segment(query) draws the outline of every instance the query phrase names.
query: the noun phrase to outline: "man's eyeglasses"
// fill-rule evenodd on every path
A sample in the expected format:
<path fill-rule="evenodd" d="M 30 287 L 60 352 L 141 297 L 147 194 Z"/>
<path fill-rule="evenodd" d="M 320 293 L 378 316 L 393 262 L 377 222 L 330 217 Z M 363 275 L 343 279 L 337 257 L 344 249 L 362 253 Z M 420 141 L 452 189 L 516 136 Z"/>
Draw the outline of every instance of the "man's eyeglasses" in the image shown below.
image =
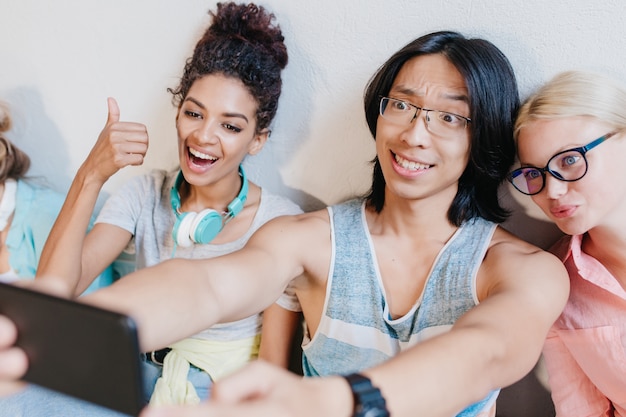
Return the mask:
<path fill-rule="evenodd" d="M 379 111 L 380 115 L 387 120 L 400 125 L 407 125 L 411 123 L 416 119 L 419 112 L 423 111 L 426 126 L 429 132 L 435 135 L 444 137 L 455 136 L 464 131 L 467 125 L 471 123 L 471 119 L 463 116 L 448 112 L 437 110 L 423 108 L 401 100 L 387 97 L 381 97 Z"/>
<path fill-rule="evenodd" d="M 528 195 L 534 195 L 540 193 L 543 189 L 545 185 L 547 172 L 555 178 L 561 181 L 572 182 L 579 180 L 585 175 L 588 169 L 588 163 L 585 154 L 605 141 L 618 133 L 618 131 L 613 131 L 602 136 L 596 139 L 584 146 L 570 149 L 560 152 L 551 157 L 547 164 L 544 168 L 540 168 L 529 166 L 516 169 L 507 176 L 508 181 L 512 183 L 515 188 L 522 193 Z"/>

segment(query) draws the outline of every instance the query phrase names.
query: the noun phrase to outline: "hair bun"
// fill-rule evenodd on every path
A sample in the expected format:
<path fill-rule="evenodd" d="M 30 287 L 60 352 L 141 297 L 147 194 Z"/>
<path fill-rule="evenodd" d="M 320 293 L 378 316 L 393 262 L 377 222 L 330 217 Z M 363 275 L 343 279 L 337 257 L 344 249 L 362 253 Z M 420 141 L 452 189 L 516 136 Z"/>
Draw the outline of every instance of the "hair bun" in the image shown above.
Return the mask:
<path fill-rule="evenodd" d="M 262 48 L 272 56 L 281 69 L 287 67 L 288 55 L 280 27 L 271 23 L 275 18 L 274 14 L 270 13 L 262 6 L 258 6 L 252 3 L 246 5 L 229 2 L 227 3 L 218 3 L 216 12 L 209 12 L 213 19 L 212 24 L 207 33 L 204 40 L 210 40 L 206 38 L 237 38 L 258 46 Z"/>

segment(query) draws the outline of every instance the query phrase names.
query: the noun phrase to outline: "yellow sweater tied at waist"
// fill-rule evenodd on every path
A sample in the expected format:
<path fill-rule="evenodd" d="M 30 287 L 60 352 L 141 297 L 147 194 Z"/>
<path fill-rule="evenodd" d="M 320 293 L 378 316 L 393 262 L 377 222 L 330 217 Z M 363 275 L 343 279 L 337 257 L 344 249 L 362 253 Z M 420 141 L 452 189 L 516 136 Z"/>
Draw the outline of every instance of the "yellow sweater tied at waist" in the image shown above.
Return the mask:
<path fill-rule="evenodd" d="M 197 404 L 200 400 L 192 383 L 187 380 L 190 364 L 204 371 L 215 381 L 236 370 L 258 356 L 260 341 L 260 334 L 249 338 L 232 341 L 216 341 L 188 338 L 168 346 L 173 349 L 166 355 L 163 364 L 162 376 L 157 380 L 150 402 L 151 405 L 164 405 Z"/>

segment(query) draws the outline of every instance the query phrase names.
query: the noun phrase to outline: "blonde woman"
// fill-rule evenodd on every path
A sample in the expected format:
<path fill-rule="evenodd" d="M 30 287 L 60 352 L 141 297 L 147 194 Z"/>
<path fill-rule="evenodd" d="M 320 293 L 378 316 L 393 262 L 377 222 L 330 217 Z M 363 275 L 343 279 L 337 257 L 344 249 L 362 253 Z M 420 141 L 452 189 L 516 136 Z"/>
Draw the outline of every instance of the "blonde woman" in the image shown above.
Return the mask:
<path fill-rule="evenodd" d="M 509 179 L 520 192 L 527 194 L 566 235 L 551 250 L 562 259 L 569 273 L 571 285 L 569 300 L 562 314 L 553 327 L 546 341 L 544 352 L 553 399 L 558 417 L 626 416 L 626 163 L 626 87 L 607 77 L 589 72 L 569 71 L 558 75 L 536 92 L 523 106 L 516 123 L 517 145 L 521 166 L 510 174 Z"/>

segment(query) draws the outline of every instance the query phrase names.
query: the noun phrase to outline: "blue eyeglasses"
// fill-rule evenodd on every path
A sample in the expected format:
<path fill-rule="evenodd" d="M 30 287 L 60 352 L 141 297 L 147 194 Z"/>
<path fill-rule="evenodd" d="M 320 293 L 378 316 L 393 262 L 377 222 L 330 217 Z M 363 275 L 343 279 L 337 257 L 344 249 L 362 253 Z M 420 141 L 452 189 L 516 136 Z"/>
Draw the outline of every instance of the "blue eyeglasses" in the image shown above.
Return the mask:
<path fill-rule="evenodd" d="M 602 143 L 618 133 L 620 131 L 613 131 L 602 136 L 596 139 L 584 146 L 570 149 L 560 152 L 551 157 L 544 169 L 530 166 L 518 168 L 514 170 L 507 176 L 507 180 L 520 192 L 527 195 L 535 195 L 541 192 L 546 184 L 546 171 L 555 178 L 561 181 L 572 182 L 579 180 L 587 173 L 588 167 L 588 163 L 585 154 Z"/>

